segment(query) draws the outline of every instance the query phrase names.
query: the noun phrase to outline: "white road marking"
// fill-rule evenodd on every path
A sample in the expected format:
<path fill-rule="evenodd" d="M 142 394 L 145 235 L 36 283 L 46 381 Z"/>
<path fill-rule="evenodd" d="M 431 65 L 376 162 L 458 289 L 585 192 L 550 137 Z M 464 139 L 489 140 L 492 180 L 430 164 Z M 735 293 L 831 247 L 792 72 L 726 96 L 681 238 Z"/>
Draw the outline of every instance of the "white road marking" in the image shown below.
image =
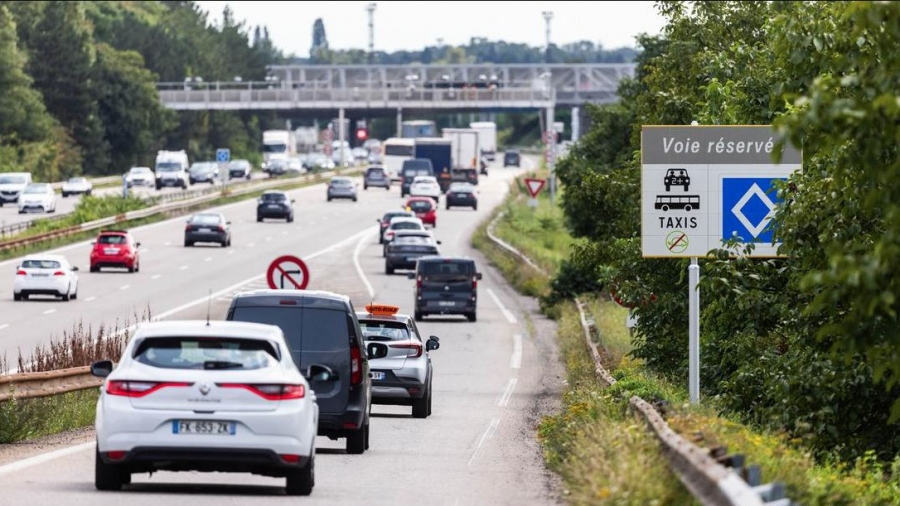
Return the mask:
<path fill-rule="evenodd" d="M 510 361 L 510 367 L 514 369 L 519 369 L 521 365 L 522 357 L 522 336 L 519 334 L 513 334 L 513 352 Z"/>
<path fill-rule="evenodd" d="M 48 462 L 94 448 L 96 444 L 95 442 L 90 442 L 50 452 L 0 466 L 0 475 L 8 474 Z"/>
<path fill-rule="evenodd" d="M 517 321 L 514 315 L 508 310 L 505 307 L 496 295 L 491 289 L 487 289 L 488 293 L 495 302 L 500 309 L 502 313 L 511 324 L 516 324 Z"/>
<path fill-rule="evenodd" d="M 98 297 L 92 296 L 85 299 L 85 302 L 89 302 L 94 300 Z"/>
<path fill-rule="evenodd" d="M 213 258 L 212 257 L 208 257 L 204 259 L 204 262 L 209 262 L 213 260 Z"/>
<path fill-rule="evenodd" d="M 4 329 L 9 327 L 9 324 L 0 324 L 0 330 Z"/>
<path fill-rule="evenodd" d="M 375 293 L 374 289 L 369 281 L 362 268 L 359 259 L 359 255 L 363 247 L 368 241 L 368 236 L 363 235 L 360 239 L 355 248 L 353 256 L 353 262 L 358 274 L 366 287 L 370 300 L 374 300 Z"/>
<path fill-rule="evenodd" d="M 188 269 L 189 267 L 188 265 L 184 265 L 180 267 L 178 267 L 180 268 L 178 269 L 183 271 Z"/>
<path fill-rule="evenodd" d="M 130 285 L 124 285 L 120 287 L 120 290 L 126 290 L 130 288 Z"/>
<path fill-rule="evenodd" d="M 467 467 L 471 465 L 475 459 L 483 445 L 485 441 L 495 433 L 499 425 L 500 419 L 498 418 L 493 418 L 488 427 L 479 440 L 467 464 Z"/>
<path fill-rule="evenodd" d="M 161 276 L 161 274 L 156 274 L 150 277 L 154 280 L 160 278 Z"/>
<path fill-rule="evenodd" d="M 173 243 L 168 241 L 164 243 L 164 246 L 171 246 L 172 244 Z"/>
<path fill-rule="evenodd" d="M 517 383 L 517 378 L 511 378 L 508 383 L 497 403 L 498 406 L 503 407 L 507 405 L 509 401 Z"/>
<path fill-rule="evenodd" d="M 42 312 L 44 313 L 42 314 L 46 315 L 51 314 L 56 312 L 56 309 L 48 309 Z"/>

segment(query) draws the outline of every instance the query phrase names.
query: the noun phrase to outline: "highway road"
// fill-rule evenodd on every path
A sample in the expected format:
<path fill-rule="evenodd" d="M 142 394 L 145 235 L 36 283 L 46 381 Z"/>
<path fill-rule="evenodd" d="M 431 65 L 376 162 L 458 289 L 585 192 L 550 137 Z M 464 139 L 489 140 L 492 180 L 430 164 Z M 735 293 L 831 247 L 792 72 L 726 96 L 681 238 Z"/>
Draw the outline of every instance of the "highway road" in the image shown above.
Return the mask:
<path fill-rule="evenodd" d="M 346 455 L 343 440 L 318 439 L 316 487 L 306 504 L 472 505 L 562 504 L 558 479 L 545 469 L 535 434 L 540 417 L 556 409 L 565 378 L 555 343 L 555 324 L 541 315 L 535 301 L 518 295 L 469 243 L 472 232 L 505 196 L 511 178 L 522 171 L 494 167 L 481 181 L 479 211 L 439 208 L 436 232 L 444 253 L 473 255 L 485 277 L 479 285 L 479 319 L 473 324 L 462 318 L 427 318 L 419 328 L 441 338 L 441 348 L 431 353 L 435 368 L 434 415 L 424 420 L 412 419 L 409 408 L 374 405 L 370 449 L 363 455 Z M 235 291 L 265 287 L 264 274 L 269 261 L 290 253 L 304 258 L 311 271 L 310 287 L 349 294 L 358 310 L 371 300 L 399 305 L 403 312 L 412 312 L 413 286 L 403 273 L 385 275 L 375 221 L 384 211 L 401 206 L 400 189 L 360 191 L 359 201 L 325 201 L 324 184 L 292 191 L 297 206 L 295 223 L 275 221 L 255 223 L 254 201 L 231 204 L 220 208 L 234 223 L 233 247 L 182 247 L 183 219 L 175 219 L 134 229 L 144 253 L 141 272 L 87 273 L 87 242 L 59 249 L 84 270 L 78 301 L 12 301 L 10 283 L 0 298 L 0 351 L 8 355 L 58 336 L 80 319 L 85 325 L 109 325 L 149 308 L 154 317 L 173 319 L 222 318 Z M 28 448 L 4 453 L 0 446 L 0 504 L 29 504 L 154 505 L 162 500 L 172 505 L 267 504 L 283 500 L 282 479 L 236 474 L 169 473 L 134 476 L 132 485 L 117 493 L 98 493 L 93 486 L 93 434 L 86 429 L 38 451 Z M 12 280 L 14 261 L 0 263 L 0 279 Z"/>

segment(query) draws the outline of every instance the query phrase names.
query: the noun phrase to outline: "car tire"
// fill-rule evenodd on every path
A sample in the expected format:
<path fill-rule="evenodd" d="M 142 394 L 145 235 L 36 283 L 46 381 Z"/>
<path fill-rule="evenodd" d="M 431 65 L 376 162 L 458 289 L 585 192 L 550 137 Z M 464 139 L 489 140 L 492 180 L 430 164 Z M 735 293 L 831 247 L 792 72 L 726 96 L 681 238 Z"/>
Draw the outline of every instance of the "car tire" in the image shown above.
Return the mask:
<path fill-rule="evenodd" d="M 428 414 L 428 405 L 430 394 L 430 386 L 429 390 L 424 394 L 422 398 L 418 399 L 414 399 L 412 403 L 412 418 L 422 419 L 427 418 Z"/>
<path fill-rule="evenodd" d="M 91 190 L 89 190 L 84 194 L 87 196 L 91 196 L 92 193 Z"/>
<path fill-rule="evenodd" d="M 309 460 L 305 466 L 298 470 L 293 470 L 289 471 L 286 477 L 286 482 L 285 491 L 286 495 L 297 496 L 307 496 L 311 494 L 315 483 L 315 454 L 312 453 Z"/>
<path fill-rule="evenodd" d="M 193 245 L 193 243 L 187 240 L 185 240 L 184 243 L 184 247 L 192 247 Z"/>
<path fill-rule="evenodd" d="M 291 215 L 288 216 L 286 220 L 289 224 L 290 223 L 294 221 L 294 217 L 292 213 Z"/>
<path fill-rule="evenodd" d="M 391 275 L 394 274 L 395 269 L 392 267 L 386 264 L 385 267 L 385 272 L 387 275 Z"/>
<path fill-rule="evenodd" d="M 431 416 L 432 414 L 432 408 L 433 390 L 431 386 L 431 382 L 429 382 L 428 399 L 427 416 Z"/>
<path fill-rule="evenodd" d="M 70 295 L 68 289 L 69 291 L 70 287 L 67 287 L 67 291 L 65 293 L 61 293 L 60 296 L 62 301 L 64 302 L 68 302 L 70 299 Z"/>
<path fill-rule="evenodd" d="M 66 192 L 62 192 L 62 196 L 63 198 L 67 198 L 69 194 Z"/>
<path fill-rule="evenodd" d="M 125 476 L 125 470 L 118 466 L 107 464 L 103 462 L 97 449 L 95 455 L 95 489 L 103 491 L 119 491 L 126 482 Z"/>
<path fill-rule="evenodd" d="M 90 265 L 89 271 L 93 273 L 95 272 L 99 272 L 100 270 L 100 268 L 92 265 L 91 267 Z"/>
<path fill-rule="evenodd" d="M 368 429 L 368 422 L 363 427 L 351 433 L 346 439 L 346 452 L 349 454 L 361 454 L 365 452 L 366 432 Z"/>
<path fill-rule="evenodd" d="M 466 315 L 469 321 L 471 322 L 475 322 L 477 319 L 476 311 L 475 313 L 474 311 Z"/>
<path fill-rule="evenodd" d="M 263 217 L 258 215 L 256 221 L 259 222 L 263 222 Z"/>
<path fill-rule="evenodd" d="M 364 185 L 364 190 L 367 190 L 368 188 L 368 186 L 366 185 Z"/>
<path fill-rule="evenodd" d="M 16 301 L 21 301 L 22 299 L 22 298 L 21 294 L 15 293 L 13 295 L 13 300 Z"/>
<path fill-rule="evenodd" d="M 472 206 L 473 211 L 477 211 L 477 205 L 478 204 Z"/>

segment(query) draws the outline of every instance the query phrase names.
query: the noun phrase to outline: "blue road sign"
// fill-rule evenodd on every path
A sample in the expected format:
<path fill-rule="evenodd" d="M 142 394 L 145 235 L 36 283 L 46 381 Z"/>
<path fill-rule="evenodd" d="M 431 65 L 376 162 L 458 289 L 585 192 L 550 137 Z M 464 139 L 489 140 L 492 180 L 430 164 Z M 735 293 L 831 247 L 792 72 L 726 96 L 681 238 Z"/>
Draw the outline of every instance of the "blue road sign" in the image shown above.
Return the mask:
<path fill-rule="evenodd" d="M 774 230 L 771 224 L 776 207 L 781 201 L 778 196 L 773 182 L 779 180 L 785 181 L 787 178 L 781 178 L 761 177 L 763 178 L 722 178 L 722 240 L 728 240 L 736 237 L 745 242 L 772 243 Z"/>
<path fill-rule="evenodd" d="M 224 148 L 220 149 L 217 149 L 216 154 L 216 158 L 217 162 L 226 162 L 230 161 L 230 149 Z"/>

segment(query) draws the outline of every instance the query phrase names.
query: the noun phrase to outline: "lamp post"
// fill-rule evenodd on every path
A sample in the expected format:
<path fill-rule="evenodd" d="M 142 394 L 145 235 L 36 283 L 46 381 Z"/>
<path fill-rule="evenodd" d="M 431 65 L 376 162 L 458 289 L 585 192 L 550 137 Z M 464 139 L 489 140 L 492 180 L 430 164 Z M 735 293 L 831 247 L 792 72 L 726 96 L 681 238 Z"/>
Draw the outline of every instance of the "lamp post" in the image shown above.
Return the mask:
<path fill-rule="evenodd" d="M 369 40 L 368 41 L 368 62 L 370 65 L 374 63 L 374 12 L 376 8 L 376 3 L 372 2 L 367 5 L 368 17 Z"/>
<path fill-rule="evenodd" d="M 550 23 L 553 17 L 553 11 L 543 11 L 542 14 L 545 21 L 545 63 L 549 63 L 550 39 Z"/>

